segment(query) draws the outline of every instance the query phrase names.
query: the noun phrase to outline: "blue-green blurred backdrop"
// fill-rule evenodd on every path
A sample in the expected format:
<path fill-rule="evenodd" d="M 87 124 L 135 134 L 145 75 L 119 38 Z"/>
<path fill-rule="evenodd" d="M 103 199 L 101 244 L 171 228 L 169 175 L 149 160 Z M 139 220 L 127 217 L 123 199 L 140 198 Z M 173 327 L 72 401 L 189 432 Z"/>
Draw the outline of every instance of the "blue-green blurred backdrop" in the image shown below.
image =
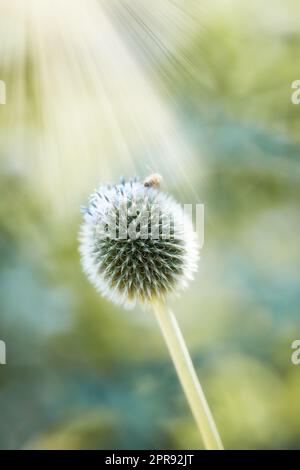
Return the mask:
<path fill-rule="evenodd" d="M 81 204 L 85 203 L 90 192 L 101 182 L 157 171 L 164 176 L 164 188 L 183 203 L 205 203 L 205 242 L 196 279 L 180 299 L 173 303 L 226 448 L 300 448 L 300 368 L 291 363 L 292 341 L 300 338 L 300 253 L 299 249 L 300 143 L 299 137 L 300 107 L 291 103 L 291 83 L 300 78 L 299 33 L 300 5 L 296 0 L 243 2 L 236 0 L 167 1 L 129 0 L 96 1 L 2 0 L 0 7 L 0 79 L 6 83 L 6 105 L 0 105 L 0 260 L 0 338 L 7 343 L 7 365 L 0 365 L 0 447 L 46 449 L 126 449 L 201 448 L 202 444 L 154 319 L 138 307 L 128 313 L 98 296 L 81 271 L 77 246 Z"/>

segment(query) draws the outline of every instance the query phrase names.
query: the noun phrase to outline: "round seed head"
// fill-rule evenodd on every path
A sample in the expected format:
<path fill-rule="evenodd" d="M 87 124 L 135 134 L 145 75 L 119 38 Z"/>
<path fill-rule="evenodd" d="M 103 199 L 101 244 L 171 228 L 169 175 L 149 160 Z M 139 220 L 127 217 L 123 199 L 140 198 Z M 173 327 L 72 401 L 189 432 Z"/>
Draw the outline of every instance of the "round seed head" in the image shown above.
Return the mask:
<path fill-rule="evenodd" d="M 82 266 L 89 279 L 95 286 L 99 292 L 116 303 L 130 307 L 137 301 L 147 303 L 159 298 L 163 298 L 169 293 L 184 288 L 194 272 L 197 268 L 198 250 L 197 238 L 190 221 L 179 204 L 169 196 L 155 188 L 147 186 L 135 180 L 128 182 L 121 180 L 120 184 L 113 186 L 103 185 L 91 195 L 88 206 L 83 209 L 84 219 L 79 235 Z"/>

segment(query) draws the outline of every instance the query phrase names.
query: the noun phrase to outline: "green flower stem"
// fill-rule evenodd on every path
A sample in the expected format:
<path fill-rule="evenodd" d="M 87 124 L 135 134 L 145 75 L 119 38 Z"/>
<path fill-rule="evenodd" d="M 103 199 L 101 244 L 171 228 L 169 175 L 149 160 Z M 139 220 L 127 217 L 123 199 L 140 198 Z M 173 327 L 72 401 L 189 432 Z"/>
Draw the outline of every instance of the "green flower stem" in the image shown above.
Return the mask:
<path fill-rule="evenodd" d="M 190 357 L 188 350 L 176 319 L 172 311 L 162 302 L 153 302 L 152 305 L 172 359 L 180 381 L 198 427 L 202 436 L 206 449 L 213 450 L 223 450 L 223 445 L 207 402 Z"/>

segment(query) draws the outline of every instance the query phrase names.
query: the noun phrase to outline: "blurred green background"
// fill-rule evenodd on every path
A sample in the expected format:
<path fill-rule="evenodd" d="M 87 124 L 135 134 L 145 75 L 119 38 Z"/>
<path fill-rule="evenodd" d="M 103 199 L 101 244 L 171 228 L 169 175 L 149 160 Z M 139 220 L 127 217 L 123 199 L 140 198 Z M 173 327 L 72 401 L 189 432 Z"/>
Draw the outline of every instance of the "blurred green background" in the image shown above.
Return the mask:
<path fill-rule="evenodd" d="M 164 187 L 182 203 L 205 203 L 205 242 L 196 280 L 173 306 L 227 449 L 300 448 L 300 368 L 291 363 L 291 342 L 300 338 L 300 253 L 299 249 L 300 143 L 299 137 L 300 107 L 291 103 L 291 83 L 300 77 L 300 6 L 298 0 L 241 2 L 237 0 L 173 1 L 124 0 L 100 1 L 2 0 L 0 8 L 0 79 L 6 81 L 6 105 L 0 105 L 0 234 L 0 338 L 7 343 L 7 365 L 0 365 L 0 448 L 12 449 L 152 449 L 201 448 L 202 444 L 153 316 L 138 307 L 128 312 L 99 297 L 80 269 L 77 238 L 81 218 L 79 208 L 97 184 L 137 174 L 142 178 L 154 170 L 164 176 Z"/>

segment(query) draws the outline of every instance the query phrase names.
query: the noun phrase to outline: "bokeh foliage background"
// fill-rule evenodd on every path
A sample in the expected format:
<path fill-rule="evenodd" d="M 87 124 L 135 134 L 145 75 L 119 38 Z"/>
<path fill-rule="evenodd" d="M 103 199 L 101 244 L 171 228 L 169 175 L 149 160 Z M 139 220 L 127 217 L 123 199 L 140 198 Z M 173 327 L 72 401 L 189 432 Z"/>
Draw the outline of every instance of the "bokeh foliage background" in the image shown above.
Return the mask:
<path fill-rule="evenodd" d="M 6 81 L 7 103 L 0 106 L 0 227 L 0 295 L 1 299 L 0 336 L 7 344 L 7 365 L 0 367 L 0 448 L 95 448 L 126 449 L 201 448 L 201 443 L 154 319 L 138 307 L 128 313 L 100 298 L 81 272 L 77 247 L 77 235 L 80 222 L 79 204 L 85 203 L 90 191 L 100 182 L 158 170 L 164 177 L 164 187 L 183 203 L 205 203 L 205 243 L 196 280 L 176 304 L 176 312 L 219 427 L 226 448 L 300 448 L 300 368 L 291 363 L 291 342 L 300 337 L 300 253 L 299 249 L 300 143 L 299 139 L 300 107 L 291 104 L 291 83 L 300 77 L 299 39 L 300 5 L 296 0 L 243 2 L 236 0 L 167 1 L 129 0 L 96 1 L 2 0 L 0 8 L 0 79 Z"/>

